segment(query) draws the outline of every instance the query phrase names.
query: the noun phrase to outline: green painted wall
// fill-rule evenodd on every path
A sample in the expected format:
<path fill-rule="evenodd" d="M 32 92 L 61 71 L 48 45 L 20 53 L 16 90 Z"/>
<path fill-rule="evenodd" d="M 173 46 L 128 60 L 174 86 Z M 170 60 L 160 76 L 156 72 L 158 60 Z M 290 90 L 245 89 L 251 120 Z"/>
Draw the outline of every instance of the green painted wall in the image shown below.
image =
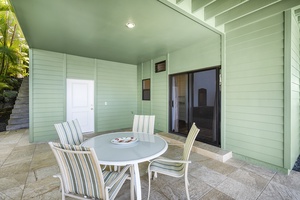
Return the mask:
<path fill-rule="evenodd" d="M 96 78 L 96 89 L 97 95 L 95 95 L 95 101 L 97 106 L 96 110 L 97 116 L 95 119 L 96 129 L 98 131 L 114 130 L 115 129 L 132 127 L 133 118 L 133 114 L 137 112 L 137 65 L 132 65 L 105 61 L 97 60 L 96 71 L 97 69 Z M 104 105 L 106 101 L 108 105 Z"/>
<path fill-rule="evenodd" d="M 137 101 L 140 102 L 141 106 L 141 108 L 139 114 L 150 115 L 152 114 L 152 108 L 151 101 L 153 97 L 153 91 L 152 87 L 153 85 L 153 81 L 151 78 L 151 73 L 153 69 L 152 65 L 152 61 L 148 61 L 141 64 L 140 72 L 140 79 L 138 79 L 139 91 L 141 95 L 138 99 Z M 142 80 L 145 79 L 150 79 L 150 100 L 142 100 Z"/>
<path fill-rule="evenodd" d="M 168 72 L 166 68 L 166 71 L 155 73 L 155 63 L 157 63 L 166 60 L 166 56 L 162 56 L 153 60 L 152 70 L 151 95 L 152 110 L 152 114 L 155 115 L 155 129 L 163 131 L 167 131 L 168 127 L 168 96 Z"/>
<path fill-rule="evenodd" d="M 211 37 L 206 39 L 205 43 L 198 43 L 168 54 L 143 63 L 139 66 L 138 73 L 140 73 L 138 80 L 139 82 L 144 78 L 151 78 L 151 101 L 142 101 L 140 97 L 138 100 L 138 104 L 142 107 L 140 109 L 142 114 L 152 114 L 156 116 L 155 125 L 155 129 L 158 131 L 163 131 L 168 132 L 169 118 L 169 75 L 183 72 L 197 70 L 215 66 L 221 65 L 221 38 L 219 34 L 212 32 Z M 155 73 L 155 63 L 159 62 L 165 60 L 166 60 L 166 71 L 157 73 Z M 138 87 L 138 91 L 142 89 L 141 87 Z"/>
<path fill-rule="evenodd" d="M 65 64 L 66 56 L 63 54 L 31 49 L 30 52 L 30 73 L 29 77 L 30 91 L 29 97 L 30 107 L 29 113 L 30 117 L 30 142 L 47 141 L 58 137 L 57 136 L 53 124 L 65 120 L 65 81 L 66 71 Z"/>
<path fill-rule="evenodd" d="M 174 74 L 187 71 L 197 70 L 209 67 L 215 66 L 219 66 L 221 63 L 221 56 L 220 52 L 221 46 L 221 36 L 218 34 L 213 32 L 205 41 L 205 43 L 197 43 L 193 45 L 174 52 L 171 52 L 169 56 L 169 74 Z"/>
<path fill-rule="evenodd" d="M 299 113 L 299 63 L 300 65 L 299 58 L 299 39 L 300 35 L 299 32 L 298 21 L 292 10 L 290 10 L 285 12 L 285 76 L 285 99 L 289 99 L 289 101 L 285 101 L 285 131 L 284 144 L 285 146 L 284 167 L 288 169 L 292 169 L 299 155 L 299 120 L 300 122 Z"/>
<path fill-rule="evenodd" d="M 226 106 L 226 125 L 226 145 L 226 149 L 231 150 L 235 153 L 278 166 L 283 167 L 284 145 L 284 58 L 284 18 L 283 14 L 278 14 L 271 17 L 256 21 L 249 24 L 240 19 L 239 23 L 244 25 L 231 30 L 227 28 L 226 37 Z"/>
<path fill-rule="evenodd" d="M 95 60 L 93 59 L 76 56 L 70 55 L 66 55 L 66 75 L 68 79 L 77 79 L 90 80 L 94 80 L 95 72 Z"/>
<path fill-rule="evenodd" d="M 132 126 L 133 114 L 137 112 L 137 66 L 88 58 L 81 57 L 46 51 L 31 48 L 30 53 L 30 142 L 49 141 L 57 138 L 57 134 L 54 128 L 53 124 L 66 120 L 66 78 L 91 80 L 95 80 L 95 131 L 104 131 L 124 128 L 128 128 Z M 103 104 L 107 101 L 107 105 Z"/>

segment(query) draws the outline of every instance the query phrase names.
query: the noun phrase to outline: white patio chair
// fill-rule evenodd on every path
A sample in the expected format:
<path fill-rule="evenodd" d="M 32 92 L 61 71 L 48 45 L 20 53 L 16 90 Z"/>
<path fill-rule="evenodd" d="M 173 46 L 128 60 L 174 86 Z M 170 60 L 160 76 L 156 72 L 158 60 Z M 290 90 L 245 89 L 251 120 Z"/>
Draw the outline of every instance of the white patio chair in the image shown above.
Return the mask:
<path fill-rule="evenodd" d="M 60 143 L 64 144 L 79 145 L 84 141 L 83 136 L 79 123 L 77 119 L 74 120 L 61 123 L 54 124 L 56 130 L 58 134 L 60 141 Z"/>
<path fill-rule="evenodd" d="M 134 115 L 134 119 L 133 123 L 132 132 L 133 132 L 145 133 L 154 134 L 154 133 L 155 115 Z"/>
<path fill-rule="evenodd" d="M 98 162 L 96 154 L 93 148 L 83 147 L 83 146 L 64 144 L 48 142 L 54 154 L 58 164 L 61 173 L 53 176 L 60 179 L 61 185 L 62 199 L 64 200 L 66 196 L 78 199 L 107 199 L 111 200 L 115 198 L 126 180 L 131 178 L 129 172 L 130 164 L 124 167 L 121 172 L 106 171 L 102 171 Z M 131 199 L 135 198 L 134 197 L 134 186 L 132 178 L 131 180 L 130 189 L 131 195 Z"/>
<path fill-rule="evenodd" d="M 61 123 L 54 124 L 56 130 L 58 134 L 60 141 L 60 143 L 65 144 L 76 145 L 80 145 L 84 140 L 80 125 L 77 119 L 73 120 Z M 103 171 L 107 166 L 105 165 L 106 166 L 101 166 Z M 110 170 L 112 169 L 111 166 L 108 166 Z"/>
<path fill-rule="evenodd" d="M 186 191 L 187 199 L 191 199 L 189 197 L 188 184 L 189 186 L 188 177 L 188 164 L 192 162 L 188 160 L 194 142 L 196 137 L 200 130 L 196 126 L 194 122 L 188 134 L 188 136 L 184 145 L 182 159 L 178 160 L 175 160 L 161 157 L 153 160 L 149 163 L 148 168 L 149 189 L 148 190 L 148 199 L 150 198 L 151 180 L 152 176 L 152 172 L 154 172 L 154 179 L 157 175 L 157 173 L 164 174 L 170 176 L 179 178 L 184 176 L 185 178 L 185 187 Z"/>

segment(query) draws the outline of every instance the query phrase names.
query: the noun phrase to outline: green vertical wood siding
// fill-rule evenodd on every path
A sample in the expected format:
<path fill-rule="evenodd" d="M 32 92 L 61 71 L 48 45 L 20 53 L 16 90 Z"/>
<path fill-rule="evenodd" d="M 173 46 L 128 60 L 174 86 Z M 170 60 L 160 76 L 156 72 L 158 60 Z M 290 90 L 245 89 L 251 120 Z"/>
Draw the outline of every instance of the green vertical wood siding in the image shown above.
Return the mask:
<path fill-rule="evenodd" d="M 283 168 L 284 144 L 284 94 L 283 90 L 284 84 L 284 17 L 282 13 L 250 24 L 244 24 L 243 19 L 240 19 L 239 23 L 244 25 L 231 30 L 227 30 L 226 37 L 226 106 L 226 129 L 225 133 L 226 141 L 225 147 L 235 153 L 278 166 Z"/>
<path fill-rule="evenodd" d="M 99 60 L 57 53 L 35 49 L 31 49 L 30 54 L 30 142 L 49 141 L 58 137 L 53 124 L 66 120 L 66 78 L 90 80 L 95 80 L 95 131 L 102 131 L 113 130 L 121 128 L 128 128 L 132 126 L 133 114 L 137 112 L 137 66 L 120 63 Z M 108 105 L 103 105 L 105 101 Z"/>

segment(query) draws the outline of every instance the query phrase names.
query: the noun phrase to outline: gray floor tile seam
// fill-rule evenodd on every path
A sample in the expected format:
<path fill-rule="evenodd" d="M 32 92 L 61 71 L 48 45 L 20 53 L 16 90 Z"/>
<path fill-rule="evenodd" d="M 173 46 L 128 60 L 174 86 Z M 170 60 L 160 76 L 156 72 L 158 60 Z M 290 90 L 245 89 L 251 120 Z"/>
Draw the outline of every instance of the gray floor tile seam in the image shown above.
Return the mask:
<path fill-rule="evenodd" d="M 215 190 L 219 191 L 219 192 L 223 193 L 223 192 L 217 189 L 217 188 L 210 185 L 206 183 L 210 188 L 208 191 L 203 194 L 200 198 L 200 200 L 203 198 L 205 198 L 205 196 L 209 194 L 211 192 Z"/>
<path fill-rule="evenodd" d="M 221 193 L 226 194 L 224 192 L 218 189 L 218 187 L 222 185 L 223 183 L 227 182 L 227 180 L 231 179 L 230 176 L 232 174 L 238 170 L 240 168 L 238 168 L 234 171 L 233 171 L 230 173 L 226 175 L 225 174 L 226 178 L 224 180 L 219 182 L 220 183 L 215 186 L 216 187 L 211 186 L 213 191 L 213 189 L 214 189 L 220 192 Z M 209 183 L 208 185 L 210 186 Z"/>
<path fill-rule="evenodd" d="M 28 179 L 30 175 L 30 171 L 32 171 L 32 167 L 33 159 L 37 149 L 37 145 L 35 144 L 31 144 L 34 145 L 34 150 L 30 161 L 29 172 L 28 171 L 24 187 L 22 191 L 22 195 L 21 196 L 23 200 L 23 194 L 24 196 L 25 189 L 27 186 Z M 26 133 L 27 135 L 26 131 L 23 133 L 22 132 L 22 136 L 21 139 Z M 36 177 L 34 170 L 33 172 L 35 177 Z"/>
<path fill-rule="evenodd" d="M 262 190 L 256 199 L 257 200 L 259 199 L 264 192 L 271 182 L 273 178 L 274 178 L 277 173 L 278 172 L 275 172 L 272 177 L 268 180 L 268 182 Z"/>
<path fill-rule="evenodd" d="M 203 195 L 202 194 L 201 198 L 204 198 L 206 194 L 213 190 L 216 190 L 221 193 L 225 194 L 224 192 L 218 189 L 218 187 L 222 185 L 224 183 L 231 180 L 231 179 L 239 182 L 241 181 L 237 180 L 236 180 L 231 177 L 231 175 L 232 175 L 239 170 L 245 171 L 249 171 L 246 169 L 244 169 L 244 166 L 248 164 L 245 164 L 238 167 L 234 166 L 236 167 L 236 170 L 232 171 L 231 173 L 227 174 L 225 179 L 218 183 L 217 185 L 213 186 L 208 183 L 205 182 L 211 189 Z M 255 199 L 257 200 L 263 193 L 270 183 L 272 179 L 273 179 L 276 174 L 275 172 L 270 179 L 269 179 L 267 183 L 261 190 L 259 194 Z M 262 178 L 264 178 L 264 177 L 257 173 L 255 174 L 259 176 Z M 245 183 L 240 183 L 243 184 Z M 254 187 L 253 189 L 255 189 Z M 228 195 L 227 193 L 226 195 Z"/>
<path fill-rule="evenodd" d="M 14 151 L 21 139 L 24 133 L 22 133 L 20 138 L 19 136 L 19 140 L 17 142 L 13 143 L 14 146 L 13 147 L 9 154 L 7 155 L 5 159 L 2 163 L 0 167 L 1 168 L 2 168 L 11 155 L 13 151 Z M 12 145 L 12 143 L 9 143 L 9 145 Z M 8 130 L 7 133 L 9 132 Z"/>

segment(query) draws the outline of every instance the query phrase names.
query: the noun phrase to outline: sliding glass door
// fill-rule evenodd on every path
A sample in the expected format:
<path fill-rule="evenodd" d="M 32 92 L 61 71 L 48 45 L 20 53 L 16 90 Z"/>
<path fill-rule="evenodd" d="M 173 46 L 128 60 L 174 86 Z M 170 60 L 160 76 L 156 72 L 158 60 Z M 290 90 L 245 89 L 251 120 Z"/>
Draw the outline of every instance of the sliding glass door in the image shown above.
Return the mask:
<path fill-rule="evenodd" d="M 170 132 L 183 135 L 187 135 L 190 128 L 193 122 L 201 129 L 198 135 L 197 140 L 217 146 L 220 146 L 220 100 L 219 77 L 219 68 L 215 68 L 213 69 L 185 73 L 171 76 L 170 79 L 171 86 L 170 91 L 171 98 L 170 112 L 171 116 L 170 127 Z"/>

